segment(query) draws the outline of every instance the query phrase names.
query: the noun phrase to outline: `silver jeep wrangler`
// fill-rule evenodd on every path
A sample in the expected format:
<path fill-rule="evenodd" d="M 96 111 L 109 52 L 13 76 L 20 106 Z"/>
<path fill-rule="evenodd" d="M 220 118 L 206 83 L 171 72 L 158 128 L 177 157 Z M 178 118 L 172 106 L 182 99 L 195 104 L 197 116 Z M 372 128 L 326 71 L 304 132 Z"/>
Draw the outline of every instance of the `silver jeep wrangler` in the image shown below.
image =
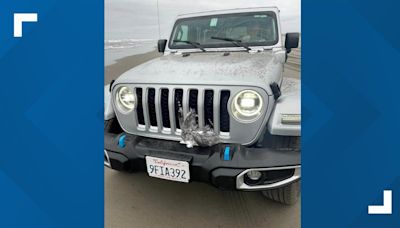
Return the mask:
<path fill-rule="evenodd" d="M 294 204 L 299 197 L 300 165 L 300 91 L 299 80 L 283 78 L 284 64 L 291 49 L 298 47 L 299 33 L 287 33 L 284 42 L 281 33 L 279 10 L 275 7 L 266 7 L 204 12 L 200 13 L 180 15 L 173 26 L 169 40 L 158 40 L 158 49 L 163 55 L 130 70 L 105 87 L 105 137 L 104 164 L 110 168 L 123 171 L 147 171 L 149 176 L 178 182 L 203 181 L 222 189 L 232 190 L 261 191 L 266 197 L 285 204 Z"/>

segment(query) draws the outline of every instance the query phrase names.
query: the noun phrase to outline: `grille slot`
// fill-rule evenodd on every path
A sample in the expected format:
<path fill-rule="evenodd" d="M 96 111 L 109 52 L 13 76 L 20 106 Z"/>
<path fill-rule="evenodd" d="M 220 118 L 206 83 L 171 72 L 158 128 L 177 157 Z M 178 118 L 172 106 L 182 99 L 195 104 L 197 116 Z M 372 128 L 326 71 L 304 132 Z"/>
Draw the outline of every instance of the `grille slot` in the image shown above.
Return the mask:
<path fill-rule="evenodd" d="M 150 121 L 150 125 L 153 126 L 157 126 L 157 117 L 156 113 L 155 98 L 155 89 L 153 88 L 149 88 L 148 91 L 148 105 Z"/>
<path fill-rule="evenodd" d="M 198 107 L 197 103 L 198 95 L 198 91 L 196 90 L 190 90 L 189 97 L 189 110 L 191 109 L 195 110 L 196 113 L 198 113 Z"/>
<path fill-rule="evenodd" d="M 167 89 L 162 89 L 161 92 L 161 111 L 162 115 L 163 127 L 168 128 L 170 128 L 171 127 L 169 113 L 168 100 L 169 94 L 169 90 Z"/>
<path fill-rule="evenodd" d="M 199 114 L 198 105 L 198 90 L 192 90 L 194 89 L 190 90 L 189 95 L 189 111 L 192 110 L 194 110 L 196 114 Z M 196 122 L 197 124 L 199 123 L 198 118 L 196 118 Z"/>
<path fill-rule="evenodd" d="M 136 88 L 136 93 L 138 102 L 137 107 L 137 113 L 138 123 L 141 125 L 145 125 L 145 123 L 143 111 L 142 92 L 142 88 Z"/>
<path fill-rule="evenodd" d="M 223 90 L 222 92 L 221 90 L 220 107 L 220 131 L 223 132 L 229 132 L 230 130 L 230 122 L 228 110 L 228 102 L 230 95 L 230 91 Z"/>
<path fill-rule="evenodd" d="M 180 125 L 179 118 L 180 114 L 179 111 L 180 107 L 184 107 L 182 106 L 183 100 L 183 90 L 181 89 L 176 89 L 174 98 L 175 102 L 174 107 L 175 105 L 175 118 L 176 128 L 179 129 L 180 129 Z"/>
<path fill-rule="evenodd" d="M 213 104 L 214 96 L 214 92 L 211 90 L 207 90 L 205 91 L 204 100 L 204 121 L 205 125 L 213 126 L 214 124 L 214 119 L 213 117 L 214 113 Z"/>

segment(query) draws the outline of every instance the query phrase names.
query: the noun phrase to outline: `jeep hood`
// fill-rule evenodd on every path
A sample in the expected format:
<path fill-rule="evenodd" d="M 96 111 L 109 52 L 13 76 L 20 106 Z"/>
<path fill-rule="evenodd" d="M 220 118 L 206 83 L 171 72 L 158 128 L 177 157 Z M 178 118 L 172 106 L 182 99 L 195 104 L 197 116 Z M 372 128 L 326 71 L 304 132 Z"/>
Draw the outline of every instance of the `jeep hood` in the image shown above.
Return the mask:
<path fill-rule="evenodd" d="M 150 84 L 154 83 L 161 84 L 172 84 L 177 85 L 181 84 L 190 85 L 227 85 L 256 86 L 265 90 L 271 96 L 270 85 L 273 81 L 279 83 L 279 81 L 283 66 L 273 52 L 269 51 L 265 51 L 251 54 L 247 52 L 232 52 L 228 55 L 224 56 L 222 52 L 212 53 L 193 53 L 185 57 L 180 54 L 172 54 L 163 56 L 147 62 L 136 67 L 124 73 L 117 79 L 115 84 Z"/>

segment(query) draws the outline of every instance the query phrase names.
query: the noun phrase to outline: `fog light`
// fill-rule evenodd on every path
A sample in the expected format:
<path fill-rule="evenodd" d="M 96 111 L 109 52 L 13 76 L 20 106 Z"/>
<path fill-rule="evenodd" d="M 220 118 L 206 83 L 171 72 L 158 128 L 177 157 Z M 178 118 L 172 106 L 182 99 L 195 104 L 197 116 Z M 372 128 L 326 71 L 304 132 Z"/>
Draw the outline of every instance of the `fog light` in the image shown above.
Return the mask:
<path fill-rule="evenodd" d="M 252 171 L 247 172 L 247 174 L 245 174 L 249 177 L 248 178 L 254 181 L 259 180 L 261 178 L 262 174 L 261 172 L 252 170 Z"/>

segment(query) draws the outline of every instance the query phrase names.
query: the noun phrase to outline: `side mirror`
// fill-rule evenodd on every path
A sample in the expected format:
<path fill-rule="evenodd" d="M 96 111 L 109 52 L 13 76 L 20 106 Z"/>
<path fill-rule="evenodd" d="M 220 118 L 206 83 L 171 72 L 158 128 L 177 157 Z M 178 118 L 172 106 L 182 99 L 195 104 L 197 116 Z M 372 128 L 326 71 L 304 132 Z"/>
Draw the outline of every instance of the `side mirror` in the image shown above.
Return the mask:
<path fill-rule="evenodd" d="M 292 48 L 296 48 L 298 47 L 299 39 L 299 33 L 288 33 L 286 34 L 285 43 L 285 48 L 288 54 L 289 53 L 290 53 Z"/>
<path fill-rule="evenodd" d="M 158 52 L 163 53 L 164 53 L 167 41 L 166 39 L 161 39 L 159 40 L 158 41 Z"/>

